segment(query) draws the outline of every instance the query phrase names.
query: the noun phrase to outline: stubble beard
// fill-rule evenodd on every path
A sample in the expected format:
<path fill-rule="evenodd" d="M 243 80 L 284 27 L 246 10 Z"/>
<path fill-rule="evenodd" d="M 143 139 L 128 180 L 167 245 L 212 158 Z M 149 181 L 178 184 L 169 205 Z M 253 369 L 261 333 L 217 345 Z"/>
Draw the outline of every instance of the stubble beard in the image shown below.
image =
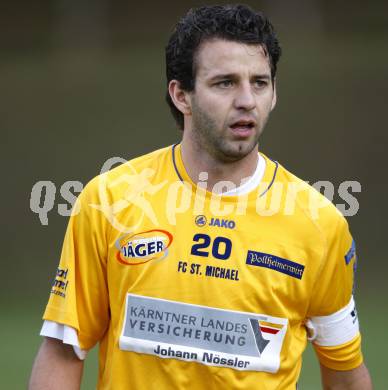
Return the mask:
<path fill-rule="evenodd" d="M 193 133 L 198 149 L 204 149 L 215 159 L 222 162 L 234 162 L 242 159 L 249 154 L 256 148 L 257 149 L 260 132 L 256 132 L 254 138 L 247 141 L 232 140 L 225 137 L 228 131 L 225 124 L 221 126 L 222 130 L 220 128 L 213 117 L 200 107 L 198 105 L 193 98 L 192 103 L 192 111 Z"/>

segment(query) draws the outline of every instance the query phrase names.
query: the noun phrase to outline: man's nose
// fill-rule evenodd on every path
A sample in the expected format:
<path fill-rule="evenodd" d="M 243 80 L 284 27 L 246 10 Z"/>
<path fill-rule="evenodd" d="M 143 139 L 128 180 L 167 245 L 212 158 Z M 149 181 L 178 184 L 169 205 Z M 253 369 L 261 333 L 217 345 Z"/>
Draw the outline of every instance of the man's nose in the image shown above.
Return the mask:
<path fill-rule="evenodd" d="M 251 110 L 255 107 L 256 103 L 255 99 L 254 92 L 252 89 L 252 85 L 249 83 L 244 83 L 239 86 L 239 87 L 236 92 L 235 100 L 234 103 L 236 108 L 238 109 Z"/>

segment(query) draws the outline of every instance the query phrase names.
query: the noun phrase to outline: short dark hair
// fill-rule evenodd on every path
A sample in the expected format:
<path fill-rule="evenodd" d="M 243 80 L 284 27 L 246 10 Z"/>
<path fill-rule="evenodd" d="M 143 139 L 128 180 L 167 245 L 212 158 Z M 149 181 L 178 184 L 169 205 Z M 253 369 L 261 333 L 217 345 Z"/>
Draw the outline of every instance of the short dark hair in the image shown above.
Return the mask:
<path fill-rule="evenodd" d="M 189 92 L 194 90 L 196 73 L 195 64 L 195 54 L 200 44 L 209 39 L 218 38 L 248 44 L 262 44 L 269 57 L 272 81 L 276 77 L 277 63 L 281 54 L 281 49 L 272 24 L 262 12 L 256 12 L 246 5 L 239 5 L 205 6 L 195 9 L 190 9 L 186 15 L 178 22 L 169 40 L 165 50 L 166 58 L 166 67 L 167 87 L 166 100 L 180 129 L 183 130 L 184 124 L 184 116 L 175 106 L 168 92 L 168 85 L 171 80 L 179 80 L 182 89 Z"/>

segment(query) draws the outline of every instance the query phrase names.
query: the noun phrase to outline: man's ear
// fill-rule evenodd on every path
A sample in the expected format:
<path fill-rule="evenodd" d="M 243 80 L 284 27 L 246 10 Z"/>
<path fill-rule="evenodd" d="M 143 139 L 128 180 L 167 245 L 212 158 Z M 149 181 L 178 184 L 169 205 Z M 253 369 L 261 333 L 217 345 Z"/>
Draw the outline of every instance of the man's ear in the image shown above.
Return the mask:
<path fill-rule="evenodd" d="M 276 80 L 274 77 L 273 82 L 273 96 L 271 106 L 271 111 L 275 108 L 277 101 L 277 91 L 276 84 Z"/>
<path fill-rule="evenodd" d="M 191 101 L 189 93 L 181 88 L 180 82 L 176 80 L 171 80 L 169 83 L 168 90 L 171 98 L 174 104 L 177 108 L 180 111 L 185 115 L 190 115 L 191 113 Z"/>

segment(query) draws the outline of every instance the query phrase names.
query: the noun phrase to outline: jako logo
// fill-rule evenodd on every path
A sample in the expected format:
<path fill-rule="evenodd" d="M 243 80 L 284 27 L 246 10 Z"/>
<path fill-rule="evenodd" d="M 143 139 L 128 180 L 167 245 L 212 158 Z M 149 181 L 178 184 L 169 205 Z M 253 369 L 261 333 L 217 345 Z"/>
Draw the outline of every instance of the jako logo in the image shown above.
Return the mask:
<path fill-rule="evenodd" d="M 205 226 L 207 222 L 207 220 L 205 216 L 203 215 L 198 215 L 197 217 L 196 215 L 195 221 L 196 225 L 200 227 Z"/>
<path fill-rule="evenodd" d="M 137 265 L 144 264 L 152 260 L 161 260 L 168 255 L 168 249 L 173 240 L 172 234 L 164 230 L 156 229 L 138 233 L 131 235 L 126 235 L 119 238 L 115 244 L 118 251 L 116 255 L 117 260 L 122 264 L 127 265 Z"/>
<path fill-rule="evenodd" d="M 230 229 L 234 229 L 236 224 L 235 223 L 233 220 L 228 220 L 215 218 L 211 218 L 211 220 L 209 224 L 209 226 L 214 226 L 226 228 Z"/>

